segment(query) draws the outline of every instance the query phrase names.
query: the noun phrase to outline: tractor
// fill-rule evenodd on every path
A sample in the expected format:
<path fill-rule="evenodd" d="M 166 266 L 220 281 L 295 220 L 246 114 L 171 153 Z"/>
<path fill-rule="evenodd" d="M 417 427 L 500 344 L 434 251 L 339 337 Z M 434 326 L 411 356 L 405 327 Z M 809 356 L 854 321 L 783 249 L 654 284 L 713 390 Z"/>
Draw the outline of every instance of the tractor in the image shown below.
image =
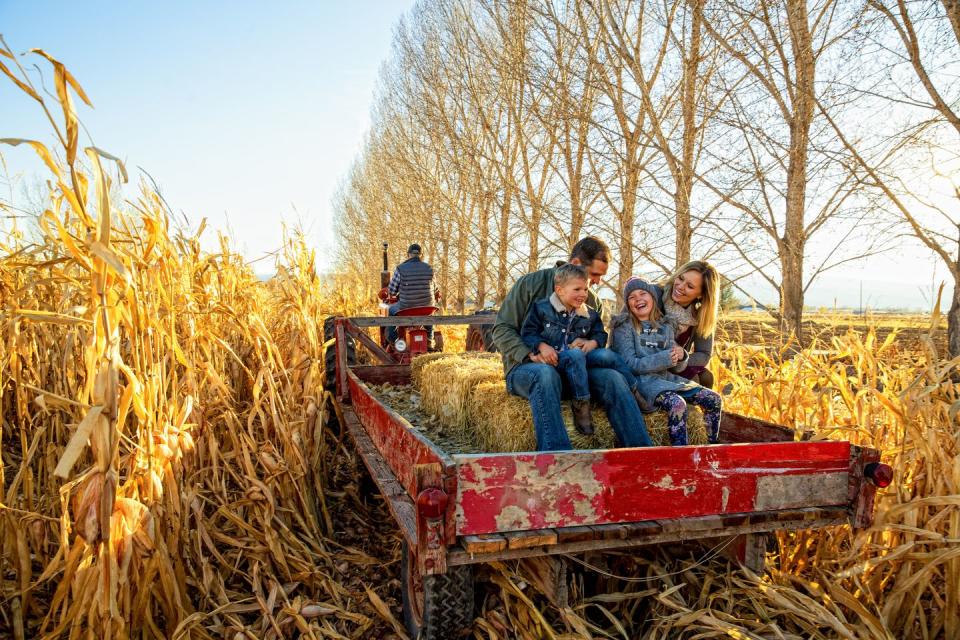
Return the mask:
<path fill-rule="evenodd" d="M 398 364 L 409 364 L 414 357 L 432 351 L 443 351 L 443 337 L 439 329 L 433 332 L 433 346 L 431 347 L 426 323 L 420 323 L 412 325 L 396 327 L 396 340 L 389 339 L 389 327 L 383 326 L 379 328 L 379 342 L 381 347 L 395 359 Z M 378 294 L 379 303 L 378 308 L 380 316 L 389 316 L 389 306 L 397 301 L 397 297 L 390 296 L 388 291 L 391 274 L 388 264 L 388 243 L 384 242 L 382 254 L 381 288 Z M 392 317 L 422 317 L 436 314 L 441 309 L 436 306 L 422 306 L 402 309 Z M 441 299 L 439 290 L 434 297 L 438 303 Z"/>

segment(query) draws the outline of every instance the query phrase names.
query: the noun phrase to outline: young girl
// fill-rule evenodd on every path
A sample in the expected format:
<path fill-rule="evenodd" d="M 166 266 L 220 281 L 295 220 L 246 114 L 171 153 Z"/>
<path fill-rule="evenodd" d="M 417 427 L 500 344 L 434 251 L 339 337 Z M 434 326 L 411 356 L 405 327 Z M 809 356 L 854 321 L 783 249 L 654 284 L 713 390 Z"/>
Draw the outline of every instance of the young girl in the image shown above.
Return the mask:
<path fill-rule="evenodd" d="M 669 323 L 661 321 L 662 316 L 657 302 L 664 294 L 660 288 L 639 278 L 630 278 L 624 289 L 625 310 L 611 321 L 612 347 L 625 361 L 628 367 L 637 375 L 639 393 L 653 406 L 667 413 L 670 442 L 672 446 L 687 445 L 687 402 L 700 406 L 703 411 L 709 441 L 712 445 L 718 442 L 722 403 L 720 395 L 693 382 L 674 374 L 686 367 L 687 351 L 675 343 L 674 332 Z"/>

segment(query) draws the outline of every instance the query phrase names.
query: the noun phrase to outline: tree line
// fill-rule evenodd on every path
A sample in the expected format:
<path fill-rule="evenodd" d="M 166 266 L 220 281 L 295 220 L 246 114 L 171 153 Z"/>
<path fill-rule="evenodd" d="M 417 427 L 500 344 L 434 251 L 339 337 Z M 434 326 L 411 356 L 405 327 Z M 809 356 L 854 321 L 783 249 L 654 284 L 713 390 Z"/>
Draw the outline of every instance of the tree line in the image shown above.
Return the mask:
<path fill-rule="evenodd" d="M 383 65 L 372 110 L 372 126 L 362 150 L 335 197 L 340 266 L 375 286 L 381 241 L 391 242 L 395 261 L 410 242 L 422 243 L 449 306 L 458 310 L 498 303 L 518 276 L 563 258 L 577 238 L 589 233 L 607 240 L 615 254 L 607 282 L 616 292 L 631 274 L 661 277 L 689 259 L 709 259 L 748 297 L 745 277 L 761 278 L 779 293 L 779 307 L 770 310 L 786 330 L 802 339 L 804 297 L 812 282 L 832 268 L 888 250 L 908 235 L 938 256 L 960 284 L 960 1 L 956 0 L 589 0 L 421 0 L 396 27 L 391 55 Z M 960 286 L 955 286 L 949 319 L 951 353 L 960 353 Z"/>

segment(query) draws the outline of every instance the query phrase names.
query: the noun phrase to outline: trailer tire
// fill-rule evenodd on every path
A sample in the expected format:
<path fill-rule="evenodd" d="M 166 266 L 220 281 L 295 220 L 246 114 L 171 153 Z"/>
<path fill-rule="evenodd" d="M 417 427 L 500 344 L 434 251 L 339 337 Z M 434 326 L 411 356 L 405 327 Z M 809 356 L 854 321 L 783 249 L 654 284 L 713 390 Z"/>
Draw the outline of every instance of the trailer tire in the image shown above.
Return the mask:
<path fill-rule="evenodd" d="M 324 389 L 332 391 L 336 385 L 336 351 L 335 344 L 330 344 L 325 346 L 323 351 L 324 361 L 324 374 L 323 379 L 324 385 Z M 323 336 L 325 344 L 335 337 L 335 316 L 330 316 L 324 319 L 323 328 Z M 348 364 L 356 364 L 356 345 L 353 337 L 348 335 L 346 338 L 347 350 L 347 360 Z"/>
<path fill-rule="evenodd" d="M 448 566 L 446 574 L 420 576 L 413 551 L 404 539 L 402 547 L 401 570 L 403 613 L 405 625 L 411 638 L 423 640 L 444 640 L 458 637 L 470 628 L 474 617 L 474 578 L 472 565 Z"/>

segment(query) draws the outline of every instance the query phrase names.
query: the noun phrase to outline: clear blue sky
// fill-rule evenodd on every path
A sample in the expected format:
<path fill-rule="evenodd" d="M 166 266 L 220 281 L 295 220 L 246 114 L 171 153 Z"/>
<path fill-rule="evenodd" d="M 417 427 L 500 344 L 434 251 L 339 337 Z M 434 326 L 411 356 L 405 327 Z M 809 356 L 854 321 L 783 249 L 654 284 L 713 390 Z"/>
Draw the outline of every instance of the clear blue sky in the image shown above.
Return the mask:
<path fill-rule="evenodd" d="M 281 245 L 281 222 L 302 222 L 319 254 L 320 268 L 332 267 L 328 257 L 334 245 L 331 209 L 332 195 L 362 146 L 379 66 L 389 56 L 393 28 L 414 0 L 299 0 L 295 2 L 141 2 L 0 0 L 0 30 L 15 53 L 41 47 L 64 62 L 83 86 L 96 108 L 77 107 L 94 144 L 124 159 L 135 187 L 141 166 L 154 177 L 167 201 L 195 225 L 206 216 L 209 230 L 230 230 L 236 246 L 249 259 L 256 259 Z M 808 306 L 857 306 L 862 282 L 865 305 L 928 308 L 931 285 L 947 275 L 913 242 L 905 242 L 904 250 L 833 272 L 809 289 Z M 52 140 L 48 125 L 31 100 L 0 80 L 0 136 Z M 14 180 L 13 195 L 0 174 L 0 199 L 15 199 L 45 175 L 31 149 L 0 147 Z M 777 299 L 758 280 L 748 285 L 766 303 Z M 39 63 L 50 87 L 49 65 L 30 54 L 20 60 Z M 269 259 L 255 265 L 259 273 L 271 273 L 274 264 Z M 215 233 L 206 232 L 207 246 L 214 246 Z"/>
<path fill-rule="evenodd" d="M 134 183 L 137 165 L 150 172 L 173 209 L 184 212 L 195 226 L 205 216 L 213 229 L 231 229 L 238 246 L 249 259 L 280 247 L 281 221 L 304 223 L 314 244 L 324 253 L 332 248 L 331 197 L 362 145 L 378 69 L 389 54 L 393 28 L 413 0 L 299 1 L 293 2 L 140 2 L 0 0 L 0 31 L 15 53 L 41 47 L 66 64 L 93 102 L 94 110 L 78 104 L 79 114 L 96 145 L 124 159 Z M 4 79 L 0 84 L 0 137 L 25 137 L 51 141 L 49 127 L 36 105 Z M 5 147 L 0 150 L 18 181 L 17 190 L 35 180 L 30 169 L 36 166 L 31 149 Z M 49 64 L 30 54 L 20 60 L 39 63 L 52 90 Z M 81 131 L 81 145 L 91 144 Z M 258 271 L 273 270 L 266 262 Z"/>

